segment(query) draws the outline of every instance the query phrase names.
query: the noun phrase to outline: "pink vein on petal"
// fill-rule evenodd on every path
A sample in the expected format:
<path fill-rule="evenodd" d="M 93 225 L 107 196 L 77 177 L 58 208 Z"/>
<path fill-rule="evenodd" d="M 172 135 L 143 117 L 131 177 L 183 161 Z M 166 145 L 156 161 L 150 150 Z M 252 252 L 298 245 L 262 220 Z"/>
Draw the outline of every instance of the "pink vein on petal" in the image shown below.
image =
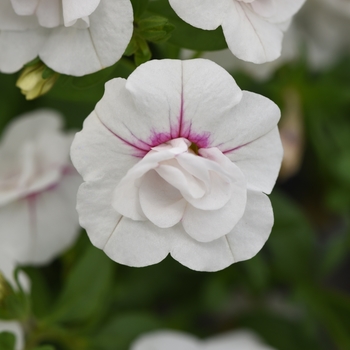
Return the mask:
<path fill-rule="evenodd" d="M 225 150 L 221 152 L 224 154 L 225 154 L 236 151 L 237 150 L 248 145 L 254 141 L 255 140 L 248 142 L 244 144 L 238 146 L 231 149 Z"/>
<path fill-rule="evenodd" d="M 101 123 L 106 129 L 120 140 L 126 144 L 136 149 L 138 153 L 134 155 L 135 157 L 142 158 L 150 151 L 151 147 L 144 142 L 138 139 L 138 140 L 140 143 L 141 144 L 137 145 L 125 139 L 118 135 L 114 132 L 102 122 L 102 120 L 97 116 L 98 119 Z"/>

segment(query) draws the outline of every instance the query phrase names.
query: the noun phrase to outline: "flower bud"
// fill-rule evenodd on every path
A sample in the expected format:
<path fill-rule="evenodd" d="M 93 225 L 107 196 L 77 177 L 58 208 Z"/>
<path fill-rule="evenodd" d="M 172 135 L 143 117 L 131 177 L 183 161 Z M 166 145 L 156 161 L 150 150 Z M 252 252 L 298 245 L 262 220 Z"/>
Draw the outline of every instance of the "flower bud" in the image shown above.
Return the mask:
<path fill-rule="evenodd" d="M 152 16 L 147 18 L 143 19 L 138 22 L 139 29 L 142 37 L 148 41 L 159 43 L 163 42 L 169 39 L 171 35 L 171 32 L 176 28 L 167 20 L 169 19 L 159 16 Z"/>
<path fill-rule="evenodd" d="M 37 98 L 42 95 L 48 92 L 53 86 L 58 78 L 59 74 L 54 72 L 50 68 L 46 67 L 43 63 L 39 62 L 39 63 L 26 67 L 22 72 L 20 76 L 17 81 L 16 86 L 21 89 L 22 94 L 24 94 L 27 100 L 31 100 Z"/>

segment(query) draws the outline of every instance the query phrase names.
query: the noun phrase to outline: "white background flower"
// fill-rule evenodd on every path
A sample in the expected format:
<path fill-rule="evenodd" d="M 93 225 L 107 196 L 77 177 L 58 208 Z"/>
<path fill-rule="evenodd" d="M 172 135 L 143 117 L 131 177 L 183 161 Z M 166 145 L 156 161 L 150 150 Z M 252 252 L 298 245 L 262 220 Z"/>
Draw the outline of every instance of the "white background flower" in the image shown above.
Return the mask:
<path fill-rule="evenodd" d="M 240 350 L 273 350 L 270 346 L 264 345 L 256 335 L 249 331 L 245 330 L 241 330 L 228 333 L 213 337 L 203 341 L 196 338 L 188 334 L 176 331 L 158 331 L 149 333 L 141 336 L 131 345 L 131 350 L 180 350 L 233 350 L 231 349 Z"/>
<path fill-rule="evenodd" d="M 75 200 L 77 189 L 81 182 L 80 177 L 70 163 L 69 150 L 72 139 L 72 134 L 61 132 L 62 122 L 60 115 L 52 111 L 42 110 L 26 114 L 14 121 L 4 132 L 0 146 L 0 228 L 1 249 L 6 251 L 9 258 L 19 264 L 40 264 L 47 263 L 72 244 L 77 236 L 79 229 L 78 219 L 75 209 Z"/>
<path fill-rule="evenodd" d="M 133 29 L 133 15 L 130 0 L 53 0 L 49 1 L 29 0 L 1 0 L 0 5 L 0 72 L 11 73 L 17 71 L 27 62 L 39 56 L 45 64 L 57 72 L 72 75 L 79 76 L 92 73 L 113 64 L 120 59 L 131 37 Z"/>
<path fill-rule="evenodd" d="M 306 47 L 307 57 L 311 67 L 315 69 L 322 69 L 333 64 L 346 53 L 350 53 L 350 41 L 349 36 L 344 34 L 350 31 L 350 5 L 349 1 L 339 0 L 308 0 L 307 2 L 296 18 L 296 24 L 300 33 L 299 41 Z"/>
<path fill-rule="evenodd" d="M 272 61 L 276 59 L 280 56 L 283 35 L 283 31 L 288 27 L 289 22 L 294 14 L 300 9 L 305 0 L 190 0 L 169 0 L 170 4 L 178 15 L 185 21 L 194 26 L 206 30 L 214 30 L 221 24 L 228 47 L 234 55 L 243 60 L 255 63 L 262 63 Z"/>
<path fill-rule="evenodd" d="M 211 61 L 200 59 L 188 61 L 166 60 L 149 62 L 139 67 L 127 80 L 115 79 L 108 82 L 104 96 L 84 123 L 83 131 L 76 135 L 71 152 L 73 163 L 86 181 L 79 189 L 77 206 L 81 225 L 86 229 L 93 244 L 106 252 L 115 261 L 132 266 L 143 266 L 156 263 L 164 259 L 169 252 L 176 260 L 193 269 L 211 271 L 222 269 L 235 262 L 251 258 L 259 251 L 268 237 L 273 223 L 272 209 L 268 197 L 261 192 L 270 193 L 277 177 L 282 155 L 282 150 L 276 125 L 280 114 L 278 107 L 267 98 L 248 92 L 242 92 L 228 73 Z"/>

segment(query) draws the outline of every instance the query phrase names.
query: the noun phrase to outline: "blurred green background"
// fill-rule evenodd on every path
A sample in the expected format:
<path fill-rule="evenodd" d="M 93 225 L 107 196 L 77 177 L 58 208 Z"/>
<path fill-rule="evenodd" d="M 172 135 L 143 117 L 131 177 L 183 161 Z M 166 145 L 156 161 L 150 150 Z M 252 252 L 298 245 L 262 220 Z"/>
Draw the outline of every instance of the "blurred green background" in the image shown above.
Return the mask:
<path fill-rule="evenodd" d="M 269 240 L 259 254 L 251 260 L 237 263 L 217 273 L 202 273 L 189 270 L 169 257 L 157 265 L 139 269 L 118 265 L 92 246 L 84 231 L 75 246 L 50 265 L 42 268 L 24 268 L 32 280 L 31 304 L 36 331 L 29 336 L 29 344 L 50 344 L 57 350 L 127 350 L 132 341 L 141 333 L 160 328 L 173 328 L 204 337 L 234 329 L 245 328 L 253 329 L 269 344 L 280 350 L 314 350 L 350 349 L 350 87 L 350 56 L 345 53 L 330 66 L 317 71 L 310 69 L 305 48 L 301 46 L 299 58 L 278 68 L 266 81 L 256 80 L 246 73 L 236 71 L 232 74 L 240 87 L 267 96 L 278 104 L 282 111 L 281 132 L 286 138 L 286 146 L 293 162 L 284 165 L 283 173 L 270 197 L 275 213 L 275 224 Z M 135 5 L 136 21 L 155 14 L 166 17 L 175 28 L 169 40 L 160 43 L 146 40 L 148 47 L 143 55 L 136 43 L 130 57 L 124 57 L 115 65 L 100 72 L 80 78 L 61 76 L 52 90 L 47 94 L 33 101 L 26 101 L 15 84 L 19 74 L 5 75 L 0 73 L 0 131 L 11 120 L 22 113 L 39 108 L 53 108 L 63 112 L 67 129 L 81 129 L 83 121 L 103 94 L 104 83 L 114 77 L 127 77 L 142 60 L 150 58 L 178 58 L 182 48 L 192 49 L 197 57 L 204 51 L 223 49 L 226 45 L 221 30 L 207 32 L 192 28 L 177 17 L 165 1 L 144 2 Z"/>

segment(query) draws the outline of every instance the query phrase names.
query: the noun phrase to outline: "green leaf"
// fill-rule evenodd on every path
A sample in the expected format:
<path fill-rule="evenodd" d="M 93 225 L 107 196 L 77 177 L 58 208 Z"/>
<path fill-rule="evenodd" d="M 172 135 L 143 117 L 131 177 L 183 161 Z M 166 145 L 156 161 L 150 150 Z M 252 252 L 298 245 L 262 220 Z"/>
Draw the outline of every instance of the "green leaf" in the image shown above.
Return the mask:
<path fill-rule="evenodd" d="M 119 315 L 111 319 L 92 340 L 92 349 L 111 350 L 129 350 L 130 343 L 139 335 L 143 333 L 158 329 L 162 327 L 161 323 L 151 315 L 146 313 L 129 313 L 127 314 Z"/>
<path fill-rule="evenodd" d="M 312 334 L 308 334 L 307 329 L 305 326 L 304 319 L 295 318 L 294 320 L 290 317 L 285 317 L 269 310 L 257 310 L 244 316 L 239 323 L 240 327 L 248 328 L 253 330 L 260 336 L 270 345 L 279 350 L 296 350 L 294 349 L 303 350 L 319 350 L 324 348 L 320 346 L 320 343 L 316 337 Z"/>
<path fill-rule="evenodd" d="M 321 323 L 322 328 L 327 330 L 334 343 L 337 344 L 337 349 L 350 349 L 350 335 L 349 331 L 350 317 L 350 299 L 348 295 L 343 295 L 337 292 L 329 291 L 323 289 L 307 286 L 309 287 L 304 287 L 298 290 L 297 296 L 305 305 L 305 307 L 310 313 L 314 319 Z"/>
<path fill-rule="evenodd" d="M 131 3 L 133 7 L 134 17 L 136 19 L 140 17 L 146 10 L 148 6 L 149 0 L 131 0 Z"/>
<path fill-rule="evenodd" d="M 268 248 L 271 253 L 271 258 L 273 262 L 273 266 L 276 270 L 280 278 L 289 282 L 292 280 L 296 281 L 312 279 L 314 275 L 315 247 L 315 240 L 314 233 L 307 219 L 297 205 L 286 196 L 275 191 L 270 197 L 274 211 L 275 221 L 272 232 L 267 244 Z"/>
<path fill-rule="evenodd" d="M 48 345 L 42 345 L 44 346 L 37 347 L 33 350 L 54 350 L 56 349 L 52 346 Z"/>
<path fill-rule="evenodd" d="M 9 332 L 4 331 L 6 332 L 0 332 L 0 349 L 3 350 L 14 350 L 16 339 L 14 334 Z"/>
<path fill-rule="evenodd" d="M 172 31 L 171 36 L 168 41 L 171 43 L 180 47 L 198 51 L 213 51 L 227 48 L 227 46 L 221 27 L 215 30 L 211 31 L 202 30 L 191 26 L 180 19 L 172 9 L 167 0 L 158 0 L 150 2 L 148 10 L 153 13 L 167 18 L 175 27 L 174 31 Z"/>
<path fill-rule="evenodd" d="M 113 268 L 114 262 L 107 257 L 101 250 L 89 245 L 83 256 L 73 267 L 68 276 L 62 292 L 54 309 L 53 315 L 49 316 L 49 320 L 68 321 L 81 321 L 93 318 L 95 314 L 102 310 L 104 305 L 107 307 L 106 298 L 111 287 L 113 272 Z"/>
<path fill-rule="evenodd" d="M 349 228 L 348 226 L 346 230 L 340 234 L 332 236 L 328 242 L 326 246 L 324 251 L 323 256 L 320 262 L 320 270 L 323 276 L 327 276 L 333 271 L 346 259 L 349 254 L 350 250 L 350 235 Z"/>

